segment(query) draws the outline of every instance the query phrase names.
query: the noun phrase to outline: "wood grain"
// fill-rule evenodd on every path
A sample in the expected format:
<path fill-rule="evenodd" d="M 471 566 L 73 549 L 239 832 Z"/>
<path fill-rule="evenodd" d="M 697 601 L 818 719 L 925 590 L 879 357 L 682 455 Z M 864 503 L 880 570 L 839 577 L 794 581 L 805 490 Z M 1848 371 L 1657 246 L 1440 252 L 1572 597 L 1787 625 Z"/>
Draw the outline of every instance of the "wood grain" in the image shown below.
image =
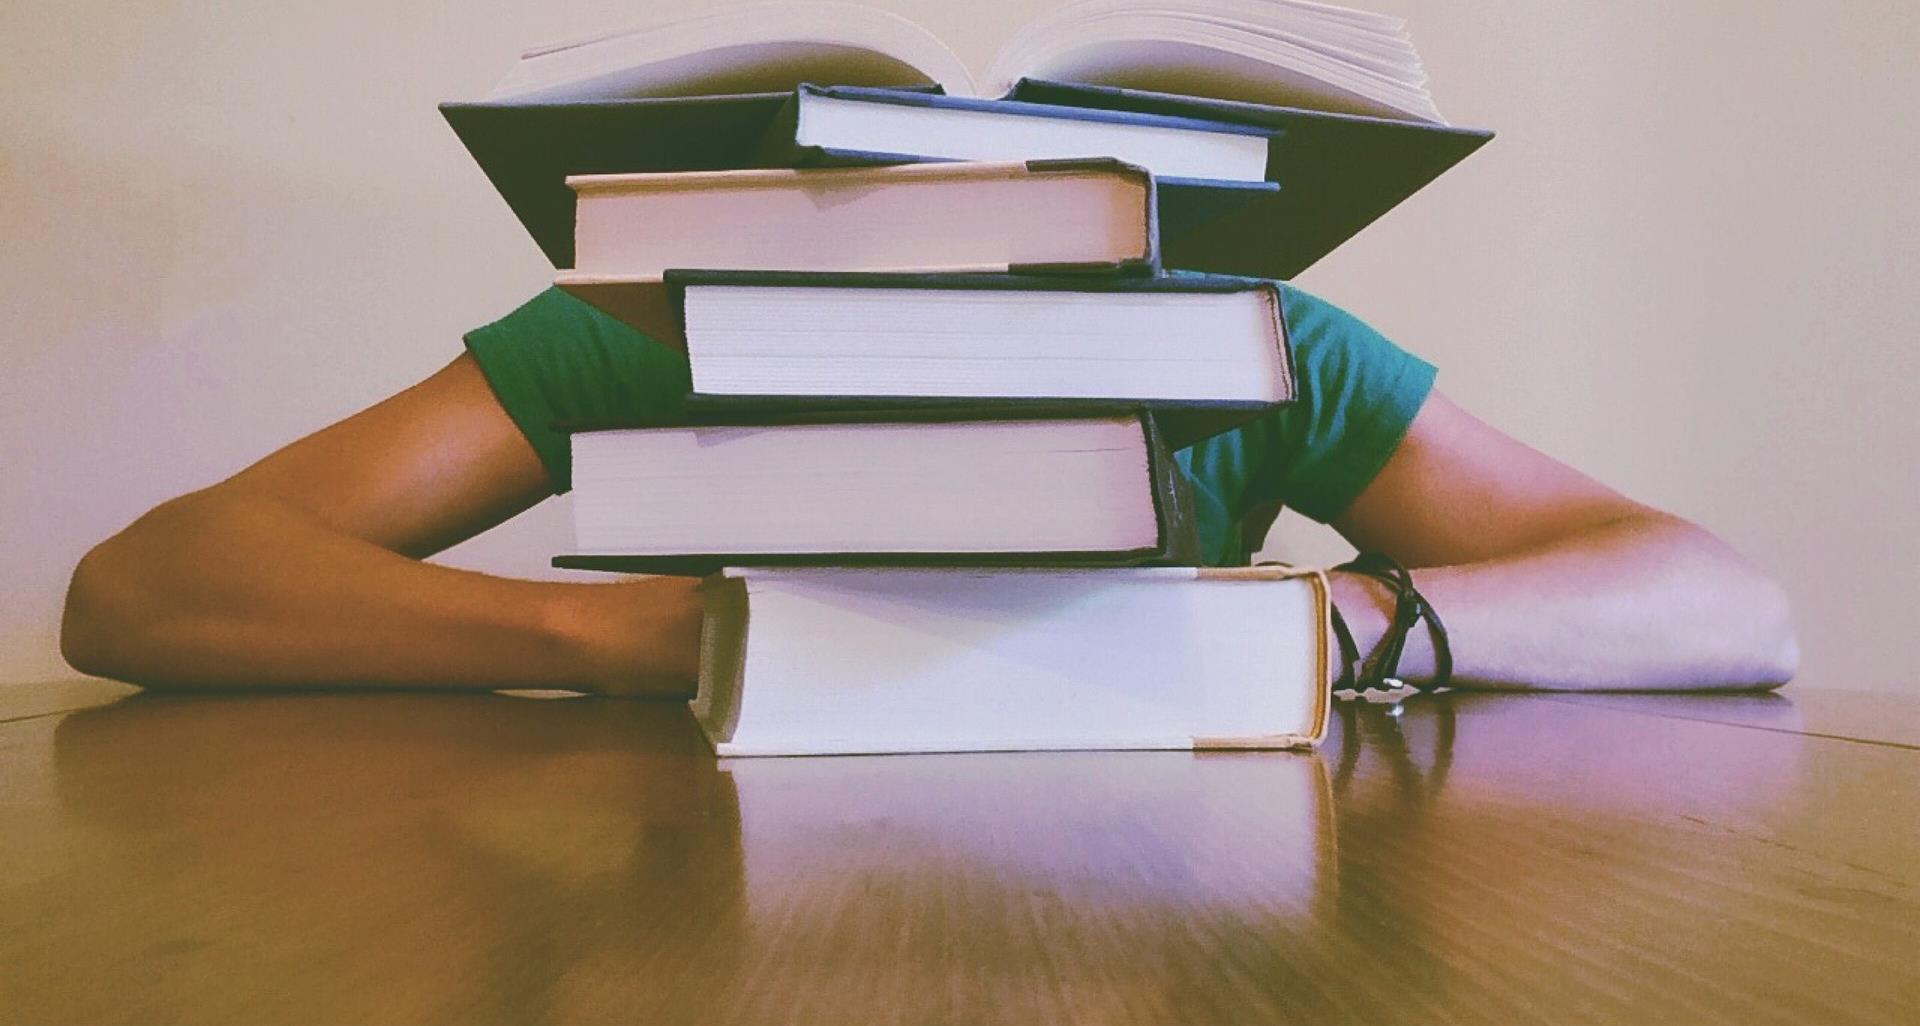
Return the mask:
<path fill-rule="evenodd" d="M 0 725 L 0 1019 L 8 1022 L 371 1023 L 1589 1022 L 1910 1023 L 1920 1007 L 1920 751 L 1617 708 L 1501 696 L 1411 700 L 1396 718 L 1379 706 L 1348 705 L 1320 754 L 1093 753 L 713 761 L 682 708 L 633 702 L 488 695 L 151 696 Z"/>
<path fill-rule="evenodd" d="M 1790 698 L 1774 693 L 1709 695 L 1607 694 L 1553 696 L 1556 701 L 1767 730 L 1777 730 L 1920 749 L 1920 703 L 1913 694 L 1822 688 L 1798 688 Z"/>

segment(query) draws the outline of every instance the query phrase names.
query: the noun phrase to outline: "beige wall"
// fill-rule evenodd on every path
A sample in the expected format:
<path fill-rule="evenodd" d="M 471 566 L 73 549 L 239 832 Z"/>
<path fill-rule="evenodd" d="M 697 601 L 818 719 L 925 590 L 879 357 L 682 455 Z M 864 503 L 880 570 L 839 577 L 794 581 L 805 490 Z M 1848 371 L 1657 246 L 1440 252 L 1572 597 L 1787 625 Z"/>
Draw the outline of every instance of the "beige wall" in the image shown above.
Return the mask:
<path fill-rule="evenodd" d="M 1920 115 L 1920 8 L 1906 0 L 1834 4 L 1485 0 L 1423 5 L 1400 0 L 1452 119 L 1501 131 L 1495 143 L 1301 279 L 1442 365 L 1442 386 L 1490 421 L 1642 498 L 1700 520 L 1784 577 L 1798 604 L 1809 685 L 1903 689 L 1915 615 L 1917 433 L 1906 407 L 1920 368 Z M 563 0 L 544 3 L 121 4 L 16 0 L 0 6 L 0 290 L 10 310 L 0 330 L 0 681 L 64 677 L 54 642 L 64 577 L 85 548 L 162 499 L 218 479 L 268 450 L 421 377 L 456 354 L 461 330 L 502 313 L 541 285 L 548 269 L 434 111 L 435 101 L 483 94 L 522 44 L 669 16 L 669 6 Z M 450 555 L 462 565 L 532 575 L 567 541 L 558 500 Z M 1036 4 L 1001 2 L 1001 17 L 922 0 L 892 0 L 976 62 Z M 1338 555 L 1324 533 L 1291 519 L 1275 549 L 1314 559 Z"/>

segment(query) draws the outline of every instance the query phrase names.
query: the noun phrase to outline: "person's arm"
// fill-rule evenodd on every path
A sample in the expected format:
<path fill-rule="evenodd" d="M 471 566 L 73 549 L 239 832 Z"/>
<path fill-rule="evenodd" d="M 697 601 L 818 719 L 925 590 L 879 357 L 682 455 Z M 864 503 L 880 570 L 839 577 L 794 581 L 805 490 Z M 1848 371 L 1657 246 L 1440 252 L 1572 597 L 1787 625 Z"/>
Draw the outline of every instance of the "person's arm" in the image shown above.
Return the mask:
<path fill-rule="evenodd" d="M 428 380 L 269 456 L 225 482 L 163 504 L 89 552 L 73 573 L 62 629 L 62 653 L 77 670 L 153 687 L 193 688 L 338 686 L 463 688 L 542 687 L 686 695 L 695 671 L 700 609 L 691 579 L 655 578 L 605 584 L 517 581 L 428 564 L 419 560 L 510 517 L 552 493 L 537 454 L 498 403 L 471 355 L 463 355 Z"/>
<path fill-rule="evenodd" d="M 1794 676 L 1798 654 L 1787 601 L 1779 585 L 1703 528 L 1641 505 L 1484 424 L 1434 392 L 1378 475 L 1332 523 L 1357 549 L 1384 551 L 1413 569 L 1415 584 L 1441 616 L 1451 637 L 1456 686 L 1595 690 L 1777 687 Z M 1334 574 L 1335 599 L 1364 654 L 1380 638 L 1392 603 L 1385 586 L 1358 575 Z M 1433 651 L 1423 624 L 1412 631 L 1400 669 L 1403 680 L 1428 680 L 1433 672 Z"/>

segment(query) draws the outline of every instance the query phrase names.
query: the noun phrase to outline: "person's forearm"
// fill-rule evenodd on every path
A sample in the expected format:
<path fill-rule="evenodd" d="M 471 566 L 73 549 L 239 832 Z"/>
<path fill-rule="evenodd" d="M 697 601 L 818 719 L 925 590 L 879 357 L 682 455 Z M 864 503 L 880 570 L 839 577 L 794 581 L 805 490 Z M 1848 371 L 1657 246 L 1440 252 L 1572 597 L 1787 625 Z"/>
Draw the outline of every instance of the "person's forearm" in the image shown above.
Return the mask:
<path fill-rule="evenodd" d="M 1438 612 L 1450 635 L 1456 687 L 1592 690 L 1746 688 L 1778 686 L 1792 677 L 1798 655 L 1786 600 L 1778 586 L 1713 536 L 1677 518 L 1649 514 L 1624 519 L 1527 552 L 1471 564 L 1413 570 L 1416 586 Z M 1334 574 L 1335 598 L 1364 655 L 1383 632 L 1392 601 L 1385 586 L 1349 573 Z M 1402 680 L 1431 680 L 1435 653 L 1424 624 L 1410 634 L 1400 670 Z"/>
<path fill-rule="evenodd" d="M 700 612 L 692 581 L 666 578 L 604 585 L 519 581 L 421 563 L 344 534 L 272 498 L 216 493 L 195 494 L 162 506 L 89 553 L 75 572 L 62 629 L 62 651 L 77 670 L 154 687 L 373 686 L 472 689 L 537 686 L 681 695 L 691 690 Z"/>

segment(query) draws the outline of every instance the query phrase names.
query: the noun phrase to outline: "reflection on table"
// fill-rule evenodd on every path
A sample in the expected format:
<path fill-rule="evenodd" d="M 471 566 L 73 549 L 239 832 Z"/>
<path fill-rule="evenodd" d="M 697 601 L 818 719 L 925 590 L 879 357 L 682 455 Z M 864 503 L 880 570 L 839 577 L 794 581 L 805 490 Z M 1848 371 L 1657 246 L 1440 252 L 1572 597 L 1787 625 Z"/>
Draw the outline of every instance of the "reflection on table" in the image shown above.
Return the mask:
<path fill-rule="evenodd" d="M 1349 702 L 1320 753 L 1047 753 L 713 761 L 682 708 L 634 702 L 485 695 L 137 696 L 97 708 L 0 724 L 7 800 L 0 808 L 0 907 L 17 927 L 0 936 L 0 1007 L 12 1021 L 1074 1021 L 1901 1021 L 1919 1002 L 1915 842 L 1920 750 L 1797 734 L 1791 698 L 1746 696 L 1742 708 L 1670 706 L 1675 715 L 1508 696 L 1417 697 L 1397 707 Z"/>

